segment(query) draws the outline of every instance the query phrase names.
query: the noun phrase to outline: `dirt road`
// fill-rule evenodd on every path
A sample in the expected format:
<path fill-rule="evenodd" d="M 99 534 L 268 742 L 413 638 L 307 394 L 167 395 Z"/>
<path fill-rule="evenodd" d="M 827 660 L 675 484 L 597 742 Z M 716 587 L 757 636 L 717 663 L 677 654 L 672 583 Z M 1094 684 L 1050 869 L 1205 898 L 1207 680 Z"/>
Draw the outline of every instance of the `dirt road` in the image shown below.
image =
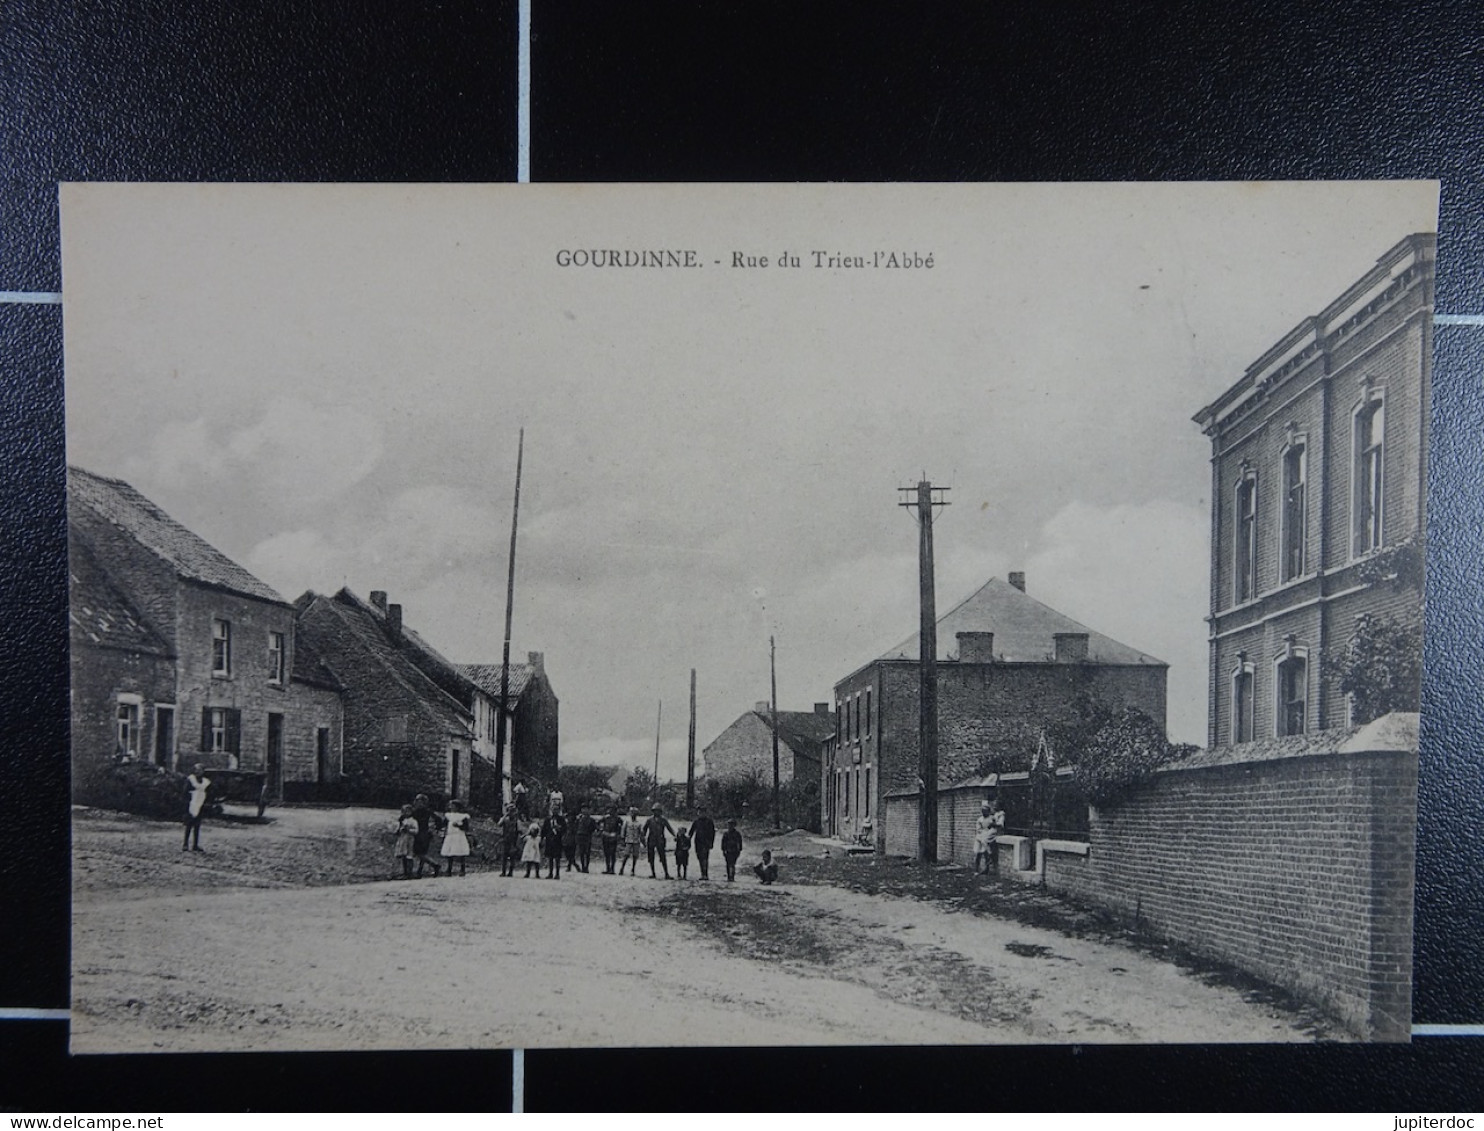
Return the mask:
<path fill-rule="evenodd" d="M 1170 1041 L 1311 1041 L 1315 1020 L 1124 946 L 897 895 L 871 894 L 819 882 L 779 886 L 686 882 L 572 873 L 559 880 L 505 879 L 486 869 L 462 878 L 310 885 L 330 864 L 315 838 L 348 826 L 344 814 L 307 812 L 272 829 L 235 833 L 221 827 L 201 857 L 180 854 L 173 827 L 93 816 L 77 821 L 72 1041 L 77 1052 L 750 1044 Z M 252 844 L 290 845 L 282 869 L 260 868 L 243 883 L 232 884 L 234 852 L 258 858 Z M 378 830 L 383 814 L 348 819 Z M 304 854 L 316 854 L 327 866 L 305 871 Z"/>

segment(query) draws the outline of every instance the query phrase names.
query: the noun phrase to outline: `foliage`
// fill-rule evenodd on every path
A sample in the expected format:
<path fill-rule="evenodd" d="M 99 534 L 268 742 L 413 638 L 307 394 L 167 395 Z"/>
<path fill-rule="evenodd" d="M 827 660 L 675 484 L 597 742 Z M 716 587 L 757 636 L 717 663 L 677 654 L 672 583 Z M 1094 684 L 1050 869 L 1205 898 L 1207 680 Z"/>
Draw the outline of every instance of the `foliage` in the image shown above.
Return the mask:
<path fill-rule="evenodd" d="M 656 784 L 653 774 L 641 766 L 635 766 L 627 777 L 622 793 L 623 802 L 626 806 L 641 807 L 649 803 L 655 792 Z"/>
<path fill-rule="evenodd" d="M 188 792 L 185 775 L 145 762 L 117 759 L 86 774 L 75 790 L 76 799 L 83 804 L 159 818 L 183 818 Z"/>
<path fill-rule="evenodd" d="M 560 767 L 557 784 L 564 797 L 564 804 L 569 812 L 577 812 L 580 808 L 611 803 L 613 797 L 609 784 L 612 769 L 590 764 Z"/>
<path fill-rule="evenodd" d="M 1356 628 L 1345 649 L 1330 665 L 1339 677 L 1340 690 L 1351 697 L 1353 723 L 1364 724 L 1393 711 L 1415 712 L 1419 710 L 1422 672 L 1422 629 L 1420 618 L 1416 614 L 1403 617 L 1360 616 Z"/>
<path fill-rule="evenodd" d="M 1136 708 L 1127 707 L 1112 713 L 1082 747 L 1074 768 L 1073 781 L 1090 803 L 1096 806 L 1104 806 L 1117 801 L 1136 785 L 1148 779 L 1158 767 L 1181 759 L 1196 751 L 1194 745 L 1170 743 L 1159 724 Z"/>
<path fill-rule="evenodd" d="M 1377 551 L 1363 558 L 1356 566 L 1356 576 L 1368 584 L 1390 583 L 1397 588 L 1411 588 L 1421 593 L 1425 572 L 1425 548 L 1422 542 L 1414 537 Z"/>
<path fill-rule="evenodd" d="M 708 806 L 713 817 L 719 820 L 734 818 L 772 822 L 773 802 L 771 775 L 765 780 L 762 774 L 753 772 L 743 776 L 734 776 L 718 780 L 707 778 L 699 798 Z M 820 831 L 820 784 L 815 778 L 781 782 L 779 790 L 779 807 L 781 822 L 786 827 Z"/>

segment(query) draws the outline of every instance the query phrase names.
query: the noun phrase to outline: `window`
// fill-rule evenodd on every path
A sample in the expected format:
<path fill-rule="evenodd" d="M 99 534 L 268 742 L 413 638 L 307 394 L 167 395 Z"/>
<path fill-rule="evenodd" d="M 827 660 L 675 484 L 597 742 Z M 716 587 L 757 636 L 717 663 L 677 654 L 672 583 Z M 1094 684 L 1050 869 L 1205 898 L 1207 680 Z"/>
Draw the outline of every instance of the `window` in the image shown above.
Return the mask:
<path fill-rule="evenodd" d="M 141 701 L 135 696 L 120 696 L 117 704 L 116 727 L 116 754 L 133 759 L 139 754 L 140 711 Z"/>
<path fill-rule="evenodd" d="M 1234 744 L 1252 741 L 1255 735 L 1255 714 L 1254 673 L 1251 664 L 1244 664 L 1233 674 L 1232 719 L 1232 736 Z"/>
<path fill-rule="evenodd" d="M 270 632 L 268 649 L 269 653 L 269 679 L 271 683 L 280 684 L 285 683 L 286 660 L 285 634 L 280 632 Z"/>
<path fill-rule="evenodd" d="M 241 713 L 238 709 L 203 707 L 202 719 L 201 752 L 227 756 L 231 768 L 237 768 L 241 736 Z"/>
<path fill-rule="evenodd" d="M 1305 733 L 1306 723 L 1307 676 L 1307 657 L 1300 653 L 1291 653 L 1277 663 L 1278 717 L 1278 736 L 1298 735 Z"/>
<path fill-rule="evenodd" d="M 1288 447 L 1283 457 L 1282 568 L 1283 580 L 1287 581 L 1302 576 L 1305 571 L 1307 465 L 1306 446 L 1303 440 L 1297 440 Z"/>
<path fill-rule="evenodd" d="M 872 729 L 872 693 L 871 689 L 867 689 L 865 696 L 865 732 L 867 737 L 870 737 Z"/>
<path fill-rule="evenodd" d="M 221 619 L 212 619 L 212 675 L 224 677 L 231 675 L 231 622 Z"/>
<path fill-rule="evenodd" d="M 847 768 L 844 772 L 843 807 L 843 816 L 848 819 L 851 809 L 850 805 L 851 787 L 851 771 Z"/>
<path fill-rule="evenodd" d="M 857 742 L 861 734 L 861 719 L 860 717 L 861 705 L 860 693 L 857 693 L 854 700 L 854 725 L 853 732 Z"/>
<path fill-rule="evenodd" d="M 1235 576 L 1234 599 L 1239 603 L 1251 600 L 1256 594 L 1257 550 L 1257 481 L 1255 475 L 1249 473 L 1237 484 L 1236 497 L 1236 534 L 1234 570 Z"/>
<path fill-rule="evenodd" d="M 384 741 L 390 743 L 404 743 L 408 741 L 408 731 L 407 718 L 405 714 L 387 716 L 384 721 Z"/>
<path fill-rule="evenodd" d="M 1354 523 L 1353 554 L 1359 556 L 1382 546 L 1384 466 L 1384 403 L 1379 399 L 1367 400 L 1356 412 L 1354 420 Z"/>

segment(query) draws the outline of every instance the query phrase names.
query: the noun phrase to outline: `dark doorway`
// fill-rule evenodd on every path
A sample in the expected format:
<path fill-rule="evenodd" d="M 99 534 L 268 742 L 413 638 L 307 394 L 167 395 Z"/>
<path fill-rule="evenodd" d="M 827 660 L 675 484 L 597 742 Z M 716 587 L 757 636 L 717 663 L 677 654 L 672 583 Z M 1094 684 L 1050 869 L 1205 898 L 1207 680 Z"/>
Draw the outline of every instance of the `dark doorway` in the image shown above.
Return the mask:
<path fill-rule="evenodd" d="M 451 774 L 450 797 L 460 797 L 460 750 L 455 746 L 451 751 Z"/>
<path fill-rule="evenodd" d="M 174 739 L 174 707 L 156 707 L 154 755 L 153 761 L 156 765 L 173 768 Z"/>
<path fill-rule="evenodd" d="M 281 800 L 282 794 L 283 726 L 283 715 L 279 713 L 269 713 L 267 719 L 266 780 L 265 784 L 267 796 L 275 800 Z"/>
<path fill-rule="evenodd" d="M 325 784 L 329 782 L 331 777 L 330 754 L 330 732 L 328 727 L 319 727 L 316 732 L 316 779 L 319 784 Z"/>

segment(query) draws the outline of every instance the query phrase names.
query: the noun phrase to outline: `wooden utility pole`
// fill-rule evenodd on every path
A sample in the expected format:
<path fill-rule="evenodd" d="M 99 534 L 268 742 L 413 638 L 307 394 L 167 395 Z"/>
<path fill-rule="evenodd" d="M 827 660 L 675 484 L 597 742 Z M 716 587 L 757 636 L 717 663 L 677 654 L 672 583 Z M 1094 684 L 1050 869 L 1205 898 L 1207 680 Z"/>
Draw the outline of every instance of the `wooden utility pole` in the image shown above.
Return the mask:
<path fill-rule="evenodd" d="M 690 669 L 690 709 L 688 739 L 686 802 L 687 809 L 693 809 L 695 802 L 695 764 L 696 742 L 696 669 Z"/>
<path fill-rule="evenodd" d="M 519 432 L 517 464 L 507 577 L 507 592 L 500 691 L 496 724 L 496 751 L 495 774 L 503 801 L 512 800 L 506 789 L 505 752 L 507 736 L 510 654 L 512 627 L 517 530 L 521 479 L 523 460 L 523 426 Z"/>
<path fill-rule="evenodd" d="M 771 727 L 772 735 L 773 781 L 772 792 L 774 829 L 781 829 L 780 784 L 780 761 L 776 680 L 776 650 L 774 637 L 770 636 Z"/>
<path fill-rule="evenodd" d="M 658 779 L 659 769 L 660 742 L 662 711 L 662 700 L 659 700 L 657 709 L 654 773 L 653 778 L 653 796 L 652 801 L 657 801 L 659 794 L 659 783 Z"/>
<path fill-rule="evenodd" d="M 904 492 L 916 494 L 898 505 L 915 510 L 919 529 L 920 617 L 919 650 L 920 656 L 919 789 L 919 859 L 927 863 L 937 863 L 938 687 L 936 668 L 936 623 L 933 538 L 934 507 L 950 505 L 941 495 L 950 488 L 934 487 L 925 477 L 913 488 L 899 488 Z"/>

